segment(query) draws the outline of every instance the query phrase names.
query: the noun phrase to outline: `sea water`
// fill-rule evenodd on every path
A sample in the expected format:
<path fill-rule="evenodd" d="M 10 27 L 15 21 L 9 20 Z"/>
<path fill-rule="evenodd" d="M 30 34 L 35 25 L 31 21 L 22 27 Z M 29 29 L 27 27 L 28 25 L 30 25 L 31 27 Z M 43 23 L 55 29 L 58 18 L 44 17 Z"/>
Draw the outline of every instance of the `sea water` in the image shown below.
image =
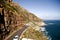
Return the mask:
<path fill-rule="evenodd" d="M 60 40 L 60 20 L 44 20 L 44 22 L 48 25 L 43 26 L 45 27 L 45 31 L 42 31 L 42 33 L 46 36 L 48 40 Z"/>

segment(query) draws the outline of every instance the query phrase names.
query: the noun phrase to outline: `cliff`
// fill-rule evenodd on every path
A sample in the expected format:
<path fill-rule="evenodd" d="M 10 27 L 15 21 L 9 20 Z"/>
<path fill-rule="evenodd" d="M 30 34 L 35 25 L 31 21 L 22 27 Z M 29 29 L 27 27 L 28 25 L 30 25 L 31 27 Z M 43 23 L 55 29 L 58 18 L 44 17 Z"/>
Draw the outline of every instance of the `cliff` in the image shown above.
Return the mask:
<path fill-rule="evenodd" d="M 12 0 L 0 0 L 0 39 L 2 40 L 7 37 L 10 32 L 11 32 L 11 33 L 15 31 L 13 30 L 16 30 L 21 27 L 23 27 L 25 23 L 34 22 L 42 22 L 42 20 L 38 18 L 38 17 L 33 14 L 29 12 L 25 9 L 17 4 L 18 3 L 13 3 Z"/>

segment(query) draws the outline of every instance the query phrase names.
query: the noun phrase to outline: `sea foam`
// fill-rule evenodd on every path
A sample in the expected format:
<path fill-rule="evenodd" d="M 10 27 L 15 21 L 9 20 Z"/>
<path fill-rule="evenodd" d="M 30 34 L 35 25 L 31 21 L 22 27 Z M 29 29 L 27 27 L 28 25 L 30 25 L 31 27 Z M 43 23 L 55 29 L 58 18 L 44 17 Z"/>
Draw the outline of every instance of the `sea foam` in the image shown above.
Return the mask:
<path fill-rule="evenodd" d="M 48 34 L 48 30 L 47 32 L 45 27 L 40 27 L 40 32 L 42 32 L 42 33 L 48 40 L 52 40 L 52 39 Z"/>

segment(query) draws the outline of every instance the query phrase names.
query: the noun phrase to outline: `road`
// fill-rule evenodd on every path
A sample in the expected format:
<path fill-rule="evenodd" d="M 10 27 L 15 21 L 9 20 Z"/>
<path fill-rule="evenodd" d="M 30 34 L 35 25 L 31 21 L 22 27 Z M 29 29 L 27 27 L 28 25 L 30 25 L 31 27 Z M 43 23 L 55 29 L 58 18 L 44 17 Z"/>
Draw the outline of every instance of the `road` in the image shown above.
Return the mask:
<path fill-rule="evenodd" d="M 13 40 L 13 38 L 17 35 L 20 37 L 22 33 L 28 26 L 24 26 L 24 27 L 16 32 L 10 37 L 6 40 Z"/>

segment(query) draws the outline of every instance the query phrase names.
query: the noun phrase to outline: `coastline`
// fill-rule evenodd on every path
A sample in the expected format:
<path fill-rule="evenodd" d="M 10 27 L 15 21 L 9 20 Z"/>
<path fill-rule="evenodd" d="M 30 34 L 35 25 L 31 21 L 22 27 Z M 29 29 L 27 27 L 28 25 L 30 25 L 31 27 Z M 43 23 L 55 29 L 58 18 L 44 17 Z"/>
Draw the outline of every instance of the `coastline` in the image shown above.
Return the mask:
<path fill-rule="evenodd" d="M 38 35 L 39 38 L 39 35 L 38 34 L 42 35 L 42 38 L 41 39 L 43 39 L 43 40 L 46 39 L 47 40 L 46 36 L 42 33 L 42 31 L 45 31 L 45 28 L 41 26 L 44 26 L 45 24 L 44 22 L 40 22 L 40 23 L 39 22 L 36 23 L 36 22 L 35 23 L 39 25 L 32 26 L 34 24 L 30 22 L 30 24 L 28 22 L 27 25 L 29 25 L 29 27 L 22 33 L 22 35 L 21 35 L 20 39 L 22 39 L 23 40 L 25 38 L 25 39 L 32 39 L 33 37 L 31 36 L 32 38 L 29 38 L 29 36 L 28 37 L 24 37 L 25 34 L 26 34 L 26 36 L 29 35 L 28 33 L 30 32 L 30 30 L 33 31 L 33 34 L 32 35 L 37 36 Z M 35 32 L 36 30 L 38 33 L 37 35 L 34 35 L 34 33 L 37 33 Z M 35 30 L 34 32 L 33 30 Z M 28 31 L 28 33 L 26 33 Z M 30 28 L 32 28 L 30 29 Z M 40 25 L 39 24 L 40 24 Z M 29 30 L 29 31 L 28 30 Z M 31 35 L 31 34 L 30 34 Z M 40 36 L 41 37 L 41 36 Z M 37 39 L 37 38 L 36 39 Z"/>

